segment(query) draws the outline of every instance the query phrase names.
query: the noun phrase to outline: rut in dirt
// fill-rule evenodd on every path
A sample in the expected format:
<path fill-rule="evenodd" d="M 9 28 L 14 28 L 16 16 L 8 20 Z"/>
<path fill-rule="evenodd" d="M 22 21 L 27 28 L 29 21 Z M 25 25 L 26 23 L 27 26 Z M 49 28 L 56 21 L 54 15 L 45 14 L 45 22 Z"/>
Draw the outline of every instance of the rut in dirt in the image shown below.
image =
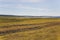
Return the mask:
<path fill-rule="evenodd" d="M 56 26 L 56 25 L 60 25 L 60 22 L 46 22 L 46 23 L 40 23 L 40 24 L 24 24 L 24 25 L 19 25 L 19 24 L 18 25 L 11 25 L 8 27 L 8 26 L 4 26 L 0 28 L 3 29 L 4 31 L 0 31 L 0 35 L 6 35 L 6 34 L 10 34 L 10 33 L 16 33 L 16 32 L 24 32 L 24 31 L 38 30 L 38 29 L 47 28 L 47 27 Z M 21 29 L 21 28 L 18 28 L 16 27 L 17 29 L 12 30 L 12 29 L 9 29 L 9 28 L 12 28 L 14 26 L 15 27 L 15 26 L 18 26 L 21 27 L 21 26 L 32 26 L 31 28 L 23 28 Z M 4 30 L 6 28 L 10 30 L 6 30 L 6 31 Z M 40 24 L 43 24 L 43 25 L 40 25 Z M 45 26 L 44 24 L 46 24 Z M 33 26 L 35 26 L 33 27 Z M 36 26 L 37 25 L 37 26 Z"/>

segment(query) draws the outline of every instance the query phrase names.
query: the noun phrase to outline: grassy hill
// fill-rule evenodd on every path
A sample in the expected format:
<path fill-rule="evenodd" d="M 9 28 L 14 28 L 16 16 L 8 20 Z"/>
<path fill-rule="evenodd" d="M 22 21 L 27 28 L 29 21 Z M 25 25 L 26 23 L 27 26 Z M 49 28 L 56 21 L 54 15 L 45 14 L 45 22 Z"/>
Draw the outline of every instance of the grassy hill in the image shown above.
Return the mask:
<path fill-rule="evenodd" d="M 60 40 L 60 18 L 27 18 L 23 17 L 25 18 L 19 17 L 16 16 L 16 17 L 11 16 L 13 17 L 8 16 L 10 17 L 4 16 L 0 16 L 0 40 Z"/>

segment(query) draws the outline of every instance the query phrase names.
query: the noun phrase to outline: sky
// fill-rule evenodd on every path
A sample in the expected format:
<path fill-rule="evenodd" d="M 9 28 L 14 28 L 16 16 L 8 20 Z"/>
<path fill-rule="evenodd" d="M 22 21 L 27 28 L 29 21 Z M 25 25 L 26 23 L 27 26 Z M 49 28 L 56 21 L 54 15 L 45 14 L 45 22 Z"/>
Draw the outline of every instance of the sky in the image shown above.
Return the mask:
<path fill-rule="evenodd" d="M 60 0 L 0 0 L 0 16 L 1 14 L 4 15 L 22 15 L 35 16 L 60 16 Z"/>

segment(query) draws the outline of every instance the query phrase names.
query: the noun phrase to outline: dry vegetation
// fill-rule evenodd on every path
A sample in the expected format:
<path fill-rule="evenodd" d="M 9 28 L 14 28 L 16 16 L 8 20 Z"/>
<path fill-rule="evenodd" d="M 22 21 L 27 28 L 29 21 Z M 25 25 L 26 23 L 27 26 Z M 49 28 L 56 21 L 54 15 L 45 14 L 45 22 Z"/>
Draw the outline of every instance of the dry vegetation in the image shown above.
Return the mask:
<path fill-rule="evenodd" d="M 10 17 L 0 17 L 0 40 L 60 40 L 60 18 L 24 18 Z"/>

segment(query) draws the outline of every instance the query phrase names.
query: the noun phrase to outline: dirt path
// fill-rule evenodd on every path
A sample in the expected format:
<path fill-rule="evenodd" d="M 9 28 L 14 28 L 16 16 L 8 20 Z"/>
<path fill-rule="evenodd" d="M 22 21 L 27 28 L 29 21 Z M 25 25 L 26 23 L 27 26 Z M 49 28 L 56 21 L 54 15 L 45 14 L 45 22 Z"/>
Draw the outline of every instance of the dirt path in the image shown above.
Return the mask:
<path fill-rule="evenodd" d="M 24 25 L 20 24 L 12 25 L 4 26 L 0 27 L 0 35 L 6 35 L 7 34 L 19 32 L 28 31 L 40 29 L 53 26 L 60 25 L 60 22 L 46 22 L 46 23 L 34 24 L 22 24 Z M 42 24 L 42 25 L 41 26 L 41 24 Z"/>

